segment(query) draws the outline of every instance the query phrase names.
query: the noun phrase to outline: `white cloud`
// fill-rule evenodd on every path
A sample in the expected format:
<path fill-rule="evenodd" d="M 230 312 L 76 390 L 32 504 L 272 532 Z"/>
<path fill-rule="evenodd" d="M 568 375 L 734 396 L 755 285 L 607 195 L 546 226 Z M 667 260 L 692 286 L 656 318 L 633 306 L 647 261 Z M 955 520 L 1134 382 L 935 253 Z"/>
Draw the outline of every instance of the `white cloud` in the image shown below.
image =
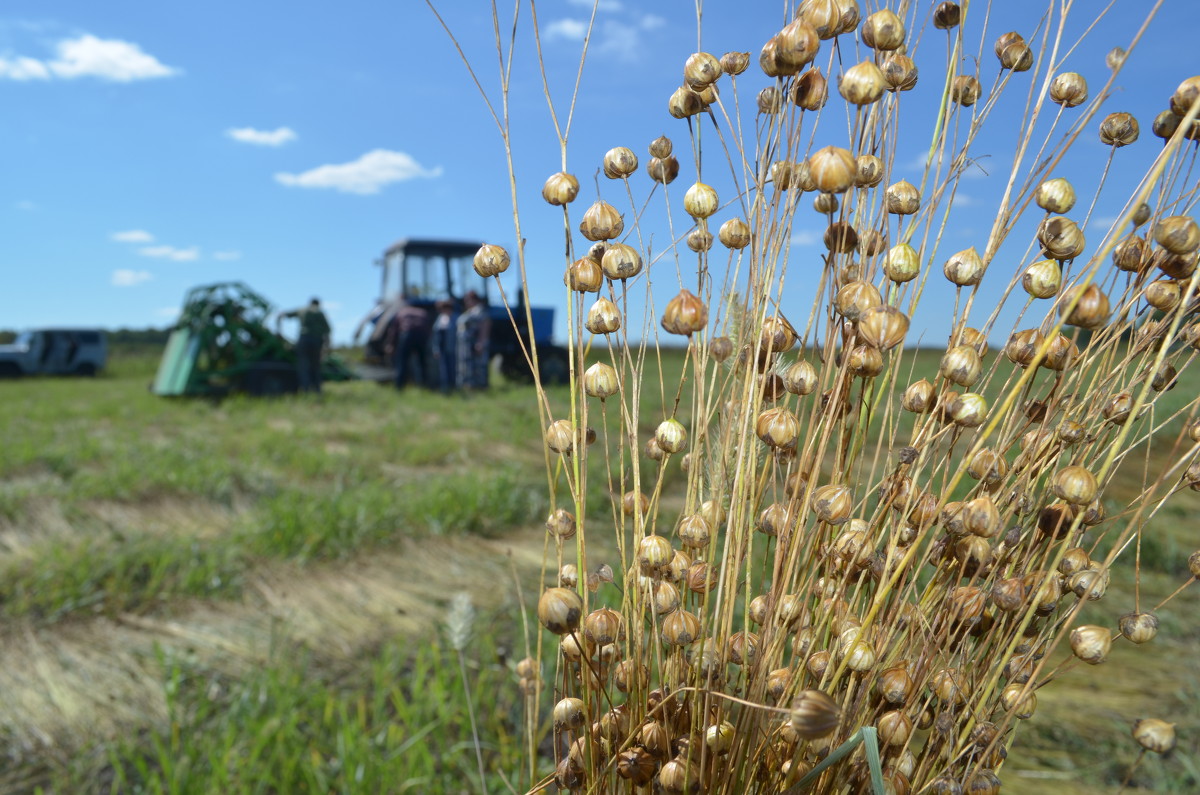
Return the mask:
<path fill-rule="evenodd" d="M 808 231 L 801 231 L 793 234 L 790 239 L 791 246 L 811 246 L 817 243 L 819 239 L 815 233 Z"/>
<path fill-rule="evenodd" d="M 977 202 L 969 195 L 960 192 L 956 192 L 952 201 L 951 206 L 953 208 L 957 208 L 974 206 Z"/>
<path fill-rule="evenodd" d="M 622 4 L 617 0 L 567 0 L 572 5 L 591 9 L 594 5 L 598 10 L 604 12 L 610 12 L 622 10 Z"/>
<path fill-rule="evenodd" d="M 200 254 L 198 247 L 194 246 L 185 249 L 181 249 L 168 245 L 160 245 L 158 246 L 146 247 L 139 249 L 138 253 L 144 256 L 155 258 L 168 259 L 174 261 L 194 261 L 198 259 Z"/>
<path fill-rule="evenodd" d="M 242 252 L 237 250 L 227 250 L 223 251 L 215 251 L 212 256 L 215 260 L 222 261 L 231 261 L 240 259 L 242 256 Z"/>
<path fill-rule="evenodd" d="M 572 41 L 583 41 L 587 32 L 587 24 L 584 20 L 572 19 L 561 19 L 550 23 L 546 28 L 545 35 L 548 40 L 560 39 Z"/>
<path fill-rule="evenodd" d="M 156 316 L 168 319 L 174 319 L 179 315 L 180 309 L 178 306 L 172 306 L 170 307 L 162 307 L 153 311 Z"/>
<path fill-rule="evenodd" d="M 154 235 L 144 230 L 136 229 L 112 233 L 109 237 L 116 242 L 140 243 L 148 243 L 154 241 Z"/>
<path fill-rule="evenodd" d="M 652 14 L 648 14 L 643 16 L 640 22 L 641 28 L 645 30 L 653 30 L 662 27 L 666 24 L 666 19 L 662 17 Z"/>
<path fill-rule="evenodd" d="M 14 203 L 15 209 L 26 211 L 32 211 L 38 209 L 38 205 L 31 200 L 24 199 L 26 200 L 20 200 Z"/>
<path fill-rule="evenodd" d="M 75 38 L 61 40 L 54 46 L 58 57 L 50 61 L 23 56 L 0 58 L 0 79 L 23 81 L 31 80 L 70 79 L 89 77 L 115 82 L 125 82 L 174 76 L 182 71 L 166 65 L 153 56 L 146 53 L 137 44 L 116 39 L 101 39 L 88 33 Z"/>
<path fill-rule="evenodd" d="M 152 279 L 153 277 L 151 273 L 143 270 L 139 271 L 127 269 L 119 269 L 112 272 L 111 282 L 114 286 L 125 287 L 131 287 Z"/>
<path fill-rule="evenodd" d="M 274 130 L 260 130 L 250 127 L 232 128 L 226 131 L 226 135 L 236 141 L 255 145 L 277 147 L 297 139 L 297 135 L 290 127 L 280 127 Z"/>
<path fill-rule="evenodd" d="M 431 178 L 441 176 L 442 168 L 425 169 L 407 153 L 378 149 L 363 155 L 357 160 L 348 163 L 323 165 L 298 174 L 277 173 L 274 178 L 280 183 L 289 187 L 324 188 L 363 195 L 378 193 L 382 187 L 394 182 L 401 182 L 416 178 Z"/>
<path fill-rule="evenodd" d="M 0 58 L 0 78 L 18 81 L 37 80 L 46 80 L 50 78 L 50 71 L 42 62 L 32 58 L 18 56 L 12 59 Z"/>
<path fill-rule="evenodd" d="M 103 80 L 119 82 L 168 77 L 178 74 L 180 70 L 165 65 L 152 56 L 142 51 L 139 45 L 115 39 L 101 39 L 87 33 L 75 39 L 66 39 L 57 44 L 58 59 L 47 64 L 57 77 L 68 79 L 82 77 L 95 77 Z"/>
<path fill-rule="evenodd" d="M 641 57 L 644 46 L 641 35 L 642 29 L 652 29 L 654 17 L 650 17 L 650 27 L 645 26 L 646 19 L 632 24 L 608 20 L 603 23 L 596 47 L 598 53 L 610 55 L 624 61 L 636 61 Z"/>

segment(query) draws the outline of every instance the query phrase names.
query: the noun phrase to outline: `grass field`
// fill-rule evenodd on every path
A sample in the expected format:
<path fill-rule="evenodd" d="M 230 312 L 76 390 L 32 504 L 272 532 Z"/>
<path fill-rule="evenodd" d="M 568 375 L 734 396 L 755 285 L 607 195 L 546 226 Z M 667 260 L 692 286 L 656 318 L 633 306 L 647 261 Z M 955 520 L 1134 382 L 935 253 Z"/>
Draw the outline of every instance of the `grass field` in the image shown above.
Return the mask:
<path fill-rule="evenodd" d="M 149 395 L 154 355 L 118 351 L 109 374 L 99 379 L 0 382 L 5 411 L 0 422 L 0 740 L 4 747 L 0 792 L 478 792 L 481 763 L 491 792 L 527 789 L 530 775 L 519 742 L 526 709 L 511 668 L 526 652 L 520 601 L 541 579 L 548 497 L 540 425 L 530 389 L 506 386 L 469 399 L 355 383 L 331 385 L 324 399 L 175 401 Z M 1038 715 L 1022 727 L 1003 772 L 1006 791 L 1020 793 L 1114 792 L 1137 756 L 1128 725 L 1138 717 L 1157 717 L 1179 722 L 1180 747 L 1166 759 L 1144 759 L 1131 784 L 1145 791 L 1190 792 L 1200 786 L 1200 673 L 1191 662 L 1200 650 L 1200 588 L 1190 588 L 1163 610 L 1161 634 L 1145 648 L 1116 643 L 1111 661 L 1096 670 L 1077 666 L 1041 693 Z M 1200 544 L 1195 528 L 1200 495 L 1186 490 L 1146 527 L 1142 550 L 1142 601 L 1156 602 L 1188 579 L 1186 558 Z M 1109 625 L 1132 606 L 1132 583 L 1115 574 L 1107 598 L 1084 614 L 1085 622 Z M 935 369 L 937 360 L 917 353 L 915 371 Z M 1194 395 L 1200 381 L 1194 374 L 1177 389 Z"/>

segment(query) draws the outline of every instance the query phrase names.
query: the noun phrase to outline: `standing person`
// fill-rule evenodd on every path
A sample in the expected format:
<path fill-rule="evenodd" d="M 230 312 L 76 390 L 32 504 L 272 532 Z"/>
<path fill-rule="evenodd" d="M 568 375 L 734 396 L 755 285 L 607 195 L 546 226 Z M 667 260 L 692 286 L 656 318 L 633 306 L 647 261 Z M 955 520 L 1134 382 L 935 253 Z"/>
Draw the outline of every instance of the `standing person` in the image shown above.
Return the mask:
<path fill-rule="evenodd" d="M 410 378 L 419 384 L 426 384 L 429 340 L 428 312 L 422 308 L 404 301 L 398 307 L 392 321 L 393 349 L 395 372 L 395 385 L 397 389 L 404 389 Z M 414 357 L 418 363 L 415 372 L 410 370 Z"/>
<path fill-rule="evenodd" d="M 459 385 L 465 389 L 486 389 L 488 384 L 489 344 L 491 323 L 487 305 L 475 291 L 468 291 L 464 297 L 464 311 L 457 320 L 457 345 L 458 379 Z"/>
<path fill-rule="evenodd" d="M 438 387 L 441 392 L 448 393 L 455 387 L 457 362 L 455 354 L 456 330 L 453 314 L 453 301 L 444 299 L 438 301 L 435 306 L 437 313 L 432 330 L 432 344 L 433 354 L 437 367 Z"/>
<path fill-rule="evenodd" d="M 330 346 L 331 328 L 327 318 L 321 308 L 319 298 L 313 297 L 307 307 L 282 313 L 279 318 L 298 318 L 300 323 L 300 333 L 296 345 L 298 382 L 301 392 L 321 392 L 321 365 L 323 352 Z"/>

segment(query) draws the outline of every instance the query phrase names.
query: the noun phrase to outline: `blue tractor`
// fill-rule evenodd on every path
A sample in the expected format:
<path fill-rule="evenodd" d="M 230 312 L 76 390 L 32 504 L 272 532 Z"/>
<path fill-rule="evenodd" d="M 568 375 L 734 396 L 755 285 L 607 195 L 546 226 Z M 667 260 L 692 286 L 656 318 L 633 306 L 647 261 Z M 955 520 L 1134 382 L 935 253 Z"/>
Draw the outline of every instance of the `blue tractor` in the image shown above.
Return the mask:
<path fill-rule="evenodd" d="M 381 270 L 380 292 L 376 306 L 360 325 L 358 332 L 370 330 L 365 348 L 365 360 L 376 380 L 389 380 L 394 371 L 385 351 L 386 325 L 398 299 L 426 310 L 432 320 L 438 300 L 452 301 L 456 315 L 461 310 L 464 296 L 472 290 L 486 302 L 491 318 L 490 352 L 502 375 L 510 381 L 532 383 L 533 375 L 522 349 L 530 350 L 530 331 L 527 327 L 523 293 L 520 289 L 505 292 L 516 321 L 515 327 L 495 290 L 492 279 L 480 277 L 473 269 L 473 259 L 482 244 L 478 242 L 406 238 L 391 245 L 375 263 Z M 566 383 L 569 379 L 569 359 L 566 349 L 553 344 L 554 309 L 549 307 L 531 307 L 532 341 L 537 351 L 542 384 Z"/>

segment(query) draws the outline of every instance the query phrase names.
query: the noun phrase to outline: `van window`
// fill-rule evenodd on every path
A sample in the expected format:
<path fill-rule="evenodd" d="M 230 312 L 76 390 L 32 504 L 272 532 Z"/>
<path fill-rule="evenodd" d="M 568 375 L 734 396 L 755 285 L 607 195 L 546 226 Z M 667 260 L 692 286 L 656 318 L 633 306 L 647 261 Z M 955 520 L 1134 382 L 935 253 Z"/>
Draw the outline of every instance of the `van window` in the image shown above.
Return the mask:
<path fill-rule="evenodd" d="M 94 345 L 101 343 L 101 336 L 98 332 L 92 331 L 77 332 L 77 337 L 80 344 Z"/>

